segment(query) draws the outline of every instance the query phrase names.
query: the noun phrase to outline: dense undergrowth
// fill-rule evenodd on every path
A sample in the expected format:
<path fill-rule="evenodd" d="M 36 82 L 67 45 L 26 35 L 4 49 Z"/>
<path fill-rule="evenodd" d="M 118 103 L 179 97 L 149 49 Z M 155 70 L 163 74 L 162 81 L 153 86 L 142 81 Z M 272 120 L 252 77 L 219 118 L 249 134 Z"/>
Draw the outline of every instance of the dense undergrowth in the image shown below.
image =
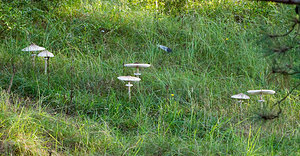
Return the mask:
<path fill-rule="evenodd" d="M 164 1 L 156 5 L 154 1 L 93 1 L 70 0 L 66 1 L 15 1 L 9 2 L 1 0 L 0 11 L 0 84 L 1 88 L 0 137 L 0 151 L 13 154 L 38 155 L 54 154 L 61 155 L 81 155 L 85 154 L 98 155 L 231 155 L 299 155 L 299 110 L 299 91 L 296 91 L 282 103 L 283 112 L 279 118 L 269 121 L 263 120 L 257 115 L 263 113 L 276 113 L 279 109 L 272 105 L 282 98 L 295 81 L 286 76 L 270 74 L 269 61 L 263 54 L 266 45 L 262 44 L 266 39 L 263 32 L 278 32 L 285 31 L 289 20 L 293 15 L 293 7 L 274 4 L 245 1 L 213 1 L 190 2 L 183 5 Z M 142 81 L 133 86 L 133 99 L 129 101 L 125 85 L 116 78 L 122 75 L 132 75 L 133 69 L 124 68 L 122 64 L 134 62 L 150 63 L 153 67 L 142 70 Z M 34 68 L 29 53 L 20 51 L 32 42 L 44 47 L 54 53 L 55 57 L 50 59 L 50 68 L 49 77 L 43 74 L 43 60 L 38 57 Z M 276 90 L 276 95 L 266 97 L 267 101 L 262 108 L 257 102 L 258 97 L 252 96 L 251 100 L 239 106 L 230 96 L 247 90 L 264 88 Z M 158 43 L 172 48 L 173 53 L 167 53 L 157 48 Z M 6 93 L 15 67 L 15 73 L 10 94 Z M 181 8 L 176 10 L 171 5 Z"/>

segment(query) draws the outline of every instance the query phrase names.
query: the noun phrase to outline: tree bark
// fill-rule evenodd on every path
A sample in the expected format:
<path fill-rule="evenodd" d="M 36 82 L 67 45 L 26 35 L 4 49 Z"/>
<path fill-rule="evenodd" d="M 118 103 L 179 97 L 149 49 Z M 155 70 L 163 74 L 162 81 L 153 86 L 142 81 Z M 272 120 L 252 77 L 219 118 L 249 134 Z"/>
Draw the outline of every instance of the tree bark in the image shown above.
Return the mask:
<path fill-rule="evenodd" d="M 300 4 L 300 0 L 257 0 L 260 1 L 266 1 L 279 3 L 290 4 L 294 4 L 295 5 Z"/>

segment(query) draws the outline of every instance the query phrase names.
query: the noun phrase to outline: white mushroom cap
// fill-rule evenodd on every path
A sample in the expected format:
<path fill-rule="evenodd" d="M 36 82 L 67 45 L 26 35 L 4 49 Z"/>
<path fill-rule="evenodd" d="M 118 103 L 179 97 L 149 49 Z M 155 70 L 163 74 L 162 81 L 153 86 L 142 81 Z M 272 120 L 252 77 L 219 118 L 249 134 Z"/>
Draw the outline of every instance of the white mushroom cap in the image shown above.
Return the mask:
<path fill-rule="evenodd" d="M 242 100 L 245 99 L 250 99 L 250 97 L 242 93 L 239 94 L 231 96 L 231 98 Z"/>
<path fill-rule="evenodd" d="M 33 43 L 31 45 L 21 50 L 24 51 L 42 51 L 46 49 L 43 47 L 38 46 Z"/>
<path fill-rule="evenodd" d="M 152 66 L 149 64 L 141 64 L 137 63 L 133 63 L 131 64 L 124 64 L 125 67 L 139 67 L 146 68 Z"/>
<path fill-rule="evenodd" d="M 272 95 L 270 94 L 275 94 L 275 91 L 273 90 L 248 90 L 247 93 L 253 95 L 267 94 Z"/>
<path fill-rule="evenodd" d="M 141 79 L 136 77 L 128 76 L 122 76 L 118 77 L 119 80 L 126 81 L 140 81 Z"/>
<path fill-rule="evenodd" d="M 36 56 L 43 57 L 54 57 L 53 53 L 50 52 L 46 50 L 44 51 L 43 51 Z"/>

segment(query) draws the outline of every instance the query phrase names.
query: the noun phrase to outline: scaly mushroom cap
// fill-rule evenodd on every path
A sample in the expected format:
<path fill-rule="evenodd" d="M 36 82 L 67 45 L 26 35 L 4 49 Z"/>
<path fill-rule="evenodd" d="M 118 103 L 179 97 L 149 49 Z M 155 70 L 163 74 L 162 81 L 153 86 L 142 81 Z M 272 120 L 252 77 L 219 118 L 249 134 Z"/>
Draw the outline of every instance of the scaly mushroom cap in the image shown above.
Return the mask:
<path fill-rule="evenodd" d="M 128 76 L 122 76 L 118 77 L 119 80 L 126 81 L 140 81 L 141 79 L 136 77 Z"/>
<path fill-rule="evenodd" d="M 43 47 L 38 46 L 33 43 L 31 45 L 21 50 L 24 51 L 42 51 L 46 49 Z"/>
<path fill-rule="evenodd" d="M 247 93 L 253 95 L 267 94 L 271 95 L 276 93 L 275 92 L 274 90 L 248 90 Z"/>
<path fill-rule="evenodd" d="M 43 51 L 36 56 L 43 57 L 54 57 L 53 53 L 50 52 L 46 50 L 44 51 Z"/>
<path fill-rule="evenodd" d="M 125 67 L 139 67 L 146 68 L 152 66 L 149 64 L 143 64 L 134 63 L 130 64 L 124 64 Z"/>
<path fill-rule="evenodd" d="M 242 93 L 239 94 L 231 96 L 231 98 L 242 100 L 246 99 L 250 99 L 250 97 Z"/>

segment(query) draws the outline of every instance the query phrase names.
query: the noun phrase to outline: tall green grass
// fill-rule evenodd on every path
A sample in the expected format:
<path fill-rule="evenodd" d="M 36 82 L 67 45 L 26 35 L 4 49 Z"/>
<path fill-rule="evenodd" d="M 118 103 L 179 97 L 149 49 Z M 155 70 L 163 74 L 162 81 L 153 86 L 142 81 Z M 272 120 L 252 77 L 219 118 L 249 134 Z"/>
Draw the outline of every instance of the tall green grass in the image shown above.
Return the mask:
<path fill-rule="evenodd" d="M 265 121 L 259 118 L 259 113 L 274 113 L 279 110 L 271 105 L 285 95 L 289 86 L 284 85 L 294 82 L 270 74 L 268 61 L 261 52 L 264 51 L 262 28 L 274 29 L 289 16 L 293 8 L 268 3 L 224 1 L 213 1 L 189 3 L 186 7 L 186 12 L 177 17 L 165 10 L 156 10 L 151 3 L 135 5 L 126 1 L 79 1 L 52 2 L 47 1 L 33 2 L 29 1 L 23 2 L 1 3 L 1 20 L 6 22 L 2 27 L 0 53 L 0 84 L 3 89 L 8 88 L 12 73 L 12 63 L 16 70 L 11 95 L 2 91 L 1 111 L 0 146 L 6 153 L 44 155 L 50 152 L 54 154 L 129 155 L 278 155 L 299 155 L 299 99 L 298 92 L 293 94 L 282 104 L 283 114 L 277 120 Z M 134 62 L 149 63 L 153 66 L 142 70 L 142 81 L 133 86 L 133 99 L 129 102 L 125 85 L 116 78 L 122 75 L 132 75 L 133 69 L 124 68 L 122 64 Z M 49 85 L 47 75 L 43 74 L 43 60 L 38 57 L 34 68 L 29 54 L 20 50 L 31 42 L 44 46 L 56 56 L 50 59 Z M 277 95 L 265 97 L 267 100 L 262 111 L 256 97 L 240 106 L 236 101 L 229 99 L 231 95 L 253 89 L 266 89 L 277 90 Z M 157 48 L 157 44 L 165 45 L 173 49 L 173 53 L 167 53 Z M 9 95 L 15 102 L 7 103 Z"/>

